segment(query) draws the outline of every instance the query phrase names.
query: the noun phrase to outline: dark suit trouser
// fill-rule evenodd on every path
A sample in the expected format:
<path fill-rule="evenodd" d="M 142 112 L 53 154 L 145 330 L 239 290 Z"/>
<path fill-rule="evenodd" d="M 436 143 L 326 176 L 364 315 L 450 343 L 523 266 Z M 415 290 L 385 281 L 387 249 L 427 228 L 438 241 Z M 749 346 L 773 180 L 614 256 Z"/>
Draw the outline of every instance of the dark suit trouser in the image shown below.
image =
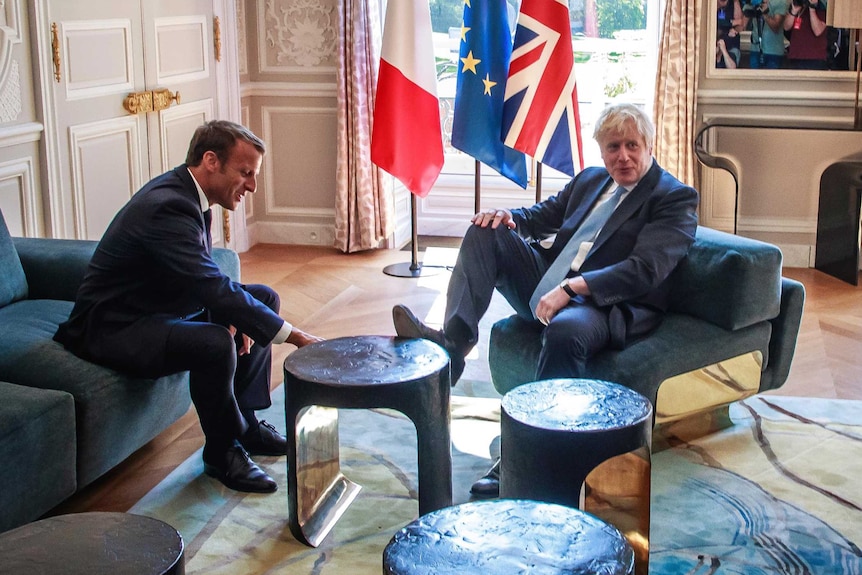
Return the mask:
<path fill-rule="evenodd" d="M 496 229 L 471 226 L 465 235 L 448 287 L 444 331 L 465 354 L 478 342 L 479 321 L 488 309 L 495 287 L 520 316 L 535 322 L 528 302 L 550 262 L 546 262 L 540 248 L 530 244 L 513 231 L 501 226 Z M 537 379 L 584 376 L 586 359 L 609 345 L 610 337 L 607 310 L 597 307 L 590 298 L 579 297 L 557 314 L 543 332 L 542 339 L 543 344 L 537 368 Z"/>
<path fill-rule="evenodd" d="M 271 346 L 255 343 L 249 354 L 238 356 L 236 351 L 242 343 L 240 334 L 234 338 L 219 317 L 213 317 L 208 321 L 184 321 L 175 323 L 168 336 L 166 344 L 167 355 L 166 364 L 171 371 L 190 370 L 190 394 L 197 411 L 206 440 L 205 455 L 221 453 L 248 429 L 248 424 L 243 413 L 270 406 Z M 278 313 L 280 304 L 279 297 L 270 287 L 259 285 L 248 285 L 244 288 L 254 297 Z"/>

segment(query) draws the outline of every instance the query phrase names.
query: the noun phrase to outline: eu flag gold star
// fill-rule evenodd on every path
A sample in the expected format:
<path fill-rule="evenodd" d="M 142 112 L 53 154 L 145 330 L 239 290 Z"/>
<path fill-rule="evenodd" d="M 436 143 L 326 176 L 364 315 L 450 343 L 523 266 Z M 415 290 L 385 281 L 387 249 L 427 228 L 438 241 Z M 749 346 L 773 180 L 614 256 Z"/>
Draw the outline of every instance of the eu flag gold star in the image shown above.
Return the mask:
<path fill-rule="evenodd" d="M 475 75 L 477 73 L 476 66 L 482 61 L 474 58 L 471 50 L 468 54 L 466 58 L 460 58 L 464 65 L 462 69 L 462 73 L 468 70 L 472 71 Z"/>
<path fill-rule="evenodd" d="M 486 78 L 483 81 L 484 86 L 485 86 L 484 90 L 484 94 L 486 95 L 490 95 L 491 93 L 491 88 L 497 84 L 497 82 L 495 82 L 491 81 L 488 74 L 486 74 Z"/>
<path fill-rule="evenodd" d="M 466 42 L 466 33 L 472 29 L 470 28 L 462 25 L 461 32 L 461 40 L 462 42 Z"/>

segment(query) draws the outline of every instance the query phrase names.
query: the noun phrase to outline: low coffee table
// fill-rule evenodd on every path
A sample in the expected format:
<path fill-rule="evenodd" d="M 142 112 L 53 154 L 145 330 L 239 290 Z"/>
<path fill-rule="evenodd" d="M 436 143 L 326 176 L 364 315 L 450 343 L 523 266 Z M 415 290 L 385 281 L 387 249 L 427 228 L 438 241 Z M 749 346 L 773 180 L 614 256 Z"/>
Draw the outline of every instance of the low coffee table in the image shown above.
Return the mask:
<path fill-rule="evenodd" d="M 620 529 L 627 537 L 635 552 L 637 574 L 644 575 L 648 572 L 649 550 L 651 447 L 653 416 L 652 405 L 646 397 L 622 385 L 593 379 L 551 379 L 524 384 L 507 392 L 501 401 L 501 454 L 500 497 L 530 499 L 576 507 L 589 512 Z"/>
<path fill-rule="evenodd" d="M 387 408 L 396 410 L 407 416 L 416 428 L 418 453 L 419 513 L 423 514 L 452 504 L 452 465 L 449 421 L 450 379 L 449 356 L 441 346 L 427 340 L 377 336 L 352 336 L 323 341 L 300 348 L 287 357 L 284 364 L 286 425 L 288 441 L 288 459 L 287 463 L 289 520 L 290 531 L 301 542 L 316 547 L 321 543 L 359 492 L 360 486 L 345 477 L 340 468 L 338 425 L 338 408 Z"/>
<path fill-rule="evenodd" d="M 172 526 L 153 518 L 127 513 L 103 512 L 89 512 L 56 516 L 34 522 L 0 534 L 0 575 L 163 575 L 184 575 L 184 544 L 181 536 Z"/>
<path fill-rule="evenodd" d="M 626 540 L 616 528 L 589 514 L 570 507 L 528 500 L 500 499 L 466 503 L 436 511 L 418 518 L 394 535 L 383 554 L 383 574 L 388 575 L 507 575 L 518 573 L 533 573 L 545 575 L 628 575 L 633 572 L 634 554 Z"/>

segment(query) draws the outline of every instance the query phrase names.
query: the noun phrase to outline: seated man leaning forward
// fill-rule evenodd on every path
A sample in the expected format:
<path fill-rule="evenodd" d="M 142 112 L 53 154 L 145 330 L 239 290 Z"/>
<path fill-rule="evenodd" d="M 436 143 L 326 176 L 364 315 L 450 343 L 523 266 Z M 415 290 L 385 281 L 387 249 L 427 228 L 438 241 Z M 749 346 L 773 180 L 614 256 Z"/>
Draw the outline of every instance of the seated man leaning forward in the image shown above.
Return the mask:
<path fill-rule="evenodd" d="M 153 378 L 186 370 L 190 371 L 190 394 L 197 411 L 205 438 L 203 457 L 205 472 L 233 490 L 268 493 L 276 491 L 277 483 L 250 459 L 249 454 L 284 455 L 287 449 L 286 439 L 272 425 L 256 419 L 255 410 L 270 407 L 271 344 L 285 342 L 300 346 L 320 340 L 290 325 L 278 315 L 280 301 L 277 293 L 265 285 L 244 285 L 231 281 L 211 258 L 211 204 L 234 210 L 246 192 L 254 192 L 265 148 L 264 143 L 246 128 L 228 121 L 211 121 L 199 127 L 191 140 L 186 163 L 150 181 L 117 213 L 95 250 L 69 319 L 60 326 L 54 338 L 80 357 L 136 376 Z"/>
<path fill-rule="evenodd" d="M 465 356 L 478 341 L 478 323 L 488 307 L 496 287 L 520 316 L 543 323 L 542 346 L 535 379 L 589 377 L 585 366 L 589 358 L 604 348 L 623 348 L 627 341 L 650 332 L 660 323 L 667 306 L 670 275 L 694 241 L 697 222 L 698 193 L 662 169 L 651 155 L 655 129 L 649 117 L 635 105 L 620 104 L 608 107 L 599 115 L 594 133 L 605 167 L 585 168 L 557 194 L 528 208 L 485 210 L 475 215 L 463 241 L 448 287 L 443 329 L 438 331 L 423 324 L 408 308 L 398 305 L 392 311 L 398 336 L 427 338 L 443 346 L 451 356 L 453 383 L 463 373 Z M 473 485 L 473 495 L 489 497 L 497 495 L 499 460 L 488 474 Z M 554 236 L 548 249 L 539 243 Z"/>

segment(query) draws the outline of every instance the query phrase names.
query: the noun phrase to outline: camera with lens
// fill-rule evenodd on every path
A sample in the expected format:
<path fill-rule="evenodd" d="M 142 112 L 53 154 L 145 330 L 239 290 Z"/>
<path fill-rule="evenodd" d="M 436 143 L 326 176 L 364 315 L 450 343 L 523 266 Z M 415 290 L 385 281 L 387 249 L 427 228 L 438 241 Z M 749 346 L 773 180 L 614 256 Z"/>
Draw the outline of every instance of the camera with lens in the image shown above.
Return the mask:
<path fill-rule="evenodd" d="M 762 16 L 763 14 L 762 0 L 749 0 L 743 4 L 742 9 L 744 15 L 749 18 Z M 794 2 L 798 1 L 807 2 L 807 0 L 791 0 Z"/>

